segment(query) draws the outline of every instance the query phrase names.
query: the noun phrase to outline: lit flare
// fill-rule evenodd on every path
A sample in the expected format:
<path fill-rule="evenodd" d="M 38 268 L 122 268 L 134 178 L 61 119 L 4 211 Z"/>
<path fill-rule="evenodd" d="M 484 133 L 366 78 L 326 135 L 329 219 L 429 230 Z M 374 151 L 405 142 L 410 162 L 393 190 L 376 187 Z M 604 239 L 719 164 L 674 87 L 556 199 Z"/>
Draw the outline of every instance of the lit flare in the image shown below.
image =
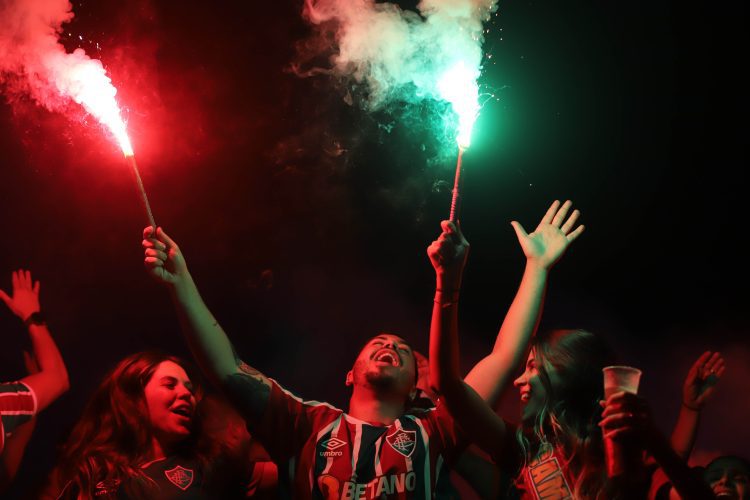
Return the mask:
<path fill-rule="evenodd" d="M 479 97 L 479 90 L 477 82 L 479 75 L 479 70 L 470 68 L 462 61 L 456 64 L 444 73 L 438 82 L 438 88 L 441 98 L 449 102 L 458 116 L 457 141 L 459 148 L 466 149 L 470 146 L 472 130 L 480 110 Z"/>

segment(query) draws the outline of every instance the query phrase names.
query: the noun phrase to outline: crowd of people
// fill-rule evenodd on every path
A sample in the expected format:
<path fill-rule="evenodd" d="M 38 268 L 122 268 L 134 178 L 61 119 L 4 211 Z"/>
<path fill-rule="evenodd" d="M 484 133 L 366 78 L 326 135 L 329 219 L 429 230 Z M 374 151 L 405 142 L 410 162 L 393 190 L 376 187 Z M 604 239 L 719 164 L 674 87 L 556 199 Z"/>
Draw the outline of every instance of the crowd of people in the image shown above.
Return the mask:
<path fill-rule="evenodd" d="M 406 337 L 381 331 L 364 343 L 345 379 L 352 392 L 347 410 L 319 401 L 303 400 L 240 358 L 229 338 L 201 298 L 179 246 L 160 228 L 146 227 L 142 242 L 147 272 L 167 289 L 176 309 L 186 341 L 202 374 L 218 392 L 205 392 L 193 364 L 168 354 L 148 351 L 135 353 L 118 362 L 99 385 L 64 443 L 57 449 L 57 464 L 37 496 L 48 499 L 308 498 L 312 499 L 461 498 L 453 481 L 458 476 L 481 498 L 560 499 L 661 498 L 745 498 L 750 465 L 742 456 L 720 456 L 701 468 L 688 466 L 702 411 L 726 369 L 720 353 L 708 351 L 698 357 L 684 380 L 681 411 L 671 437 L 658 430 L 646 400 L 629 389 L 605 393 L 602 369 L 618 364 L 616 355 L 597 334 L 583 330 L 538 331 L 549 273 L 583 231 L 571 202 L 554 202 L 530 234 L 517 222 L 512 223 L 527 261 L 520 284 L 490 352 L 463 377 L 460 368 L 458 313 L 462 278 L 470 246 L 456 223 L 444 220 L 438 237 L 426 251 L 437 276 L 427 358 L 416 351 Z M 20 464 L 37 415 L 70 388 L 64 361 L 48 330 L 39 303 L 39 282 L 34 282 L 29 271 L 13 272 L 11 293 L 0 291 L 0 298 L 27 327 L 34 353 L 25 354 L 28 375 L 20 380 L 0 384 L 0 489 L 9 486 Z M 521 416 L 498 414 L 500 397 L 513 387 L 519 392 Z"/>

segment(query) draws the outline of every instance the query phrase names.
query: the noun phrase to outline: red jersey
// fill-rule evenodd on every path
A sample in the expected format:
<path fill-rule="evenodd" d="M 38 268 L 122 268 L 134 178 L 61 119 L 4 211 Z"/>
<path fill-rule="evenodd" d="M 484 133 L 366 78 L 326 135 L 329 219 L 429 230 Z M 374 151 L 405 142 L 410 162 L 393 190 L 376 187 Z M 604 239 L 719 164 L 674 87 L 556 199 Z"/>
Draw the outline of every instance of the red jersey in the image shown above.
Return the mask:
<path fill-rule="evenodd" d="M 37 406 L 36 395 L 30 387 L 21 382 L 16 382 L 12 383 L 0 383 L 0 454 L 3 450 L 6 436 L 9 436 L 17 427 L 30 420 L 36 414 Z"/>
<path fill-rule="evenodd" d="M 272 381 L 272 388 L 268 406 L 259 425 L 252 430 L 277 464 L 288 463 L 294 498 L 311 499 L 361 500 L 379 498 L 407 499 L 412 498 L 425 499 L 434 498 L 449 479 L 446 463 L 451 461 L 464 444 L 453 421 L 441 404 L 434 409 L 418 410 L 402 416 L 390 425 L 375 425 L 359 420 L 328 404 L 301 400 Z"/>
<path fill-rule="evenodd" d="M 525 465 L 516 481 L 516 485 L 520 498 L 526 500 L 558 500 L 573 499 L 573 478 L 569 476 L 569 469 L 564 459 L 552 445 L 543 446 L 535 458 Z"/>

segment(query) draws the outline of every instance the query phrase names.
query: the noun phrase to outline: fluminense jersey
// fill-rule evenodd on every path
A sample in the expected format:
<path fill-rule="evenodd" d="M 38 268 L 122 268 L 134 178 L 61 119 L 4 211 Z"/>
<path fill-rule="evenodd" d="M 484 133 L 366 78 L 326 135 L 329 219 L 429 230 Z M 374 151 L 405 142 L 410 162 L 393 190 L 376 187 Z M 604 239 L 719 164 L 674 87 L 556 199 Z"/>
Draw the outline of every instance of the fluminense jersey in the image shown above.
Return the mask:
<path fill-rule="evenodd" d="M 328 404 L 301 400 L 272 381 L 271 397 L 263 418 L 257 427 L 252 430 L 277 463 L 287 463 L 292 480 L 293 497 L 297 499 L 358 500 L 381 498 L 398 499 L 424 499 L 435 498 L 449 480 L 446 463 L 451 461 L 464 444 L 453 420 L 440 403 L 435 409 L 417 410 L 403 416 L 388 426 L 375 425 L 359 420 Z"/>
<path fill-rule="evenodd" d="M 5 438 L 11 434 L 18 426 L 30 420 L 36 413 L 37 407 L 36 396 L 29 386 L 21 382 L 0 383 L 0 455 L 4 448 Z"/>
<path fill-rule="evenodd" d="M 93 498 L 104 500 L 156 499 L 161 500 L 206 500 L 239 498 L 244 497 L 242 493 L 243 479 L 232 477 L 231 473 L 224 477 L 222 472 L 227 469 L 222 462 L 212 464 L 216 470 L 206 471 L 197 458 L 186 458 L 178 456 L 170 456 L 141 465 L 144 476 L 124 480 L 105 478 L 96 482 L 90 494 Z M 57 496 L 58 500 L 79 499 L 79 489 L 70 481 Z"/>

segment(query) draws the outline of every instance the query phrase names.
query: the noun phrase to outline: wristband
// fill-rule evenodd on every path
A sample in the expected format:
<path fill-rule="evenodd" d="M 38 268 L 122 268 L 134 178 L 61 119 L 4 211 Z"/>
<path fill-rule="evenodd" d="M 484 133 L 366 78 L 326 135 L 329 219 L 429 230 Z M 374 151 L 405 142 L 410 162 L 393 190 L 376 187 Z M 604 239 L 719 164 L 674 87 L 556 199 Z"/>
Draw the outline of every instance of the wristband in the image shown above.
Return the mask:
<path fill-rule="evenodd" d="M 23 322 L 25 327 L 28 328 L 33 325 L 36 326 L 46 326 L 46 321 L 44 317 L 41 312 L 37 311 L 29 315 Z"/>
<path fill-rule="evenodd" d="M 435 303 L 441 306 L 441 308 L 446 308 L 458 304 L 459 296 L 459 291 L 455 291 L 448 293 L 446 293 L 439 289 L 437 289 L 434 298 L 434 303 Z"/>

